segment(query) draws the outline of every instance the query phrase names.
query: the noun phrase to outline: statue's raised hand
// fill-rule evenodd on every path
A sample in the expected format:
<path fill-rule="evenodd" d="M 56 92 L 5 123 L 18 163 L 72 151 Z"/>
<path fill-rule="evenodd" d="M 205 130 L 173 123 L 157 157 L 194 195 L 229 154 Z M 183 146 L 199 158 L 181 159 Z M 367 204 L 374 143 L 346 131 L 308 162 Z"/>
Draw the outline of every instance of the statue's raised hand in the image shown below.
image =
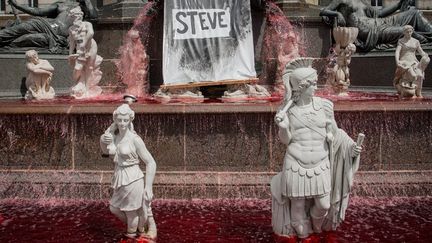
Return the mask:
<path fill-rule="evenodd" d="M 355 144 L 354 144 L 352 148 L 352 157 L 355 157 L 359 156 L 362 151 L 362 147 Z"/>
<path fill-rule="evenodd" d="M 113 137 L 111 133 L 104 133 L 101 138 L 101 141 L 105 144 L 109 144 L 113 142 Z"/>
<path fill-rule="evenodd" d="M 289 127 L 289 119 L 286 112 L 278 112 L 275 117 L 275 121 L 277 125 L 281 128 L 288 129 Z"/>

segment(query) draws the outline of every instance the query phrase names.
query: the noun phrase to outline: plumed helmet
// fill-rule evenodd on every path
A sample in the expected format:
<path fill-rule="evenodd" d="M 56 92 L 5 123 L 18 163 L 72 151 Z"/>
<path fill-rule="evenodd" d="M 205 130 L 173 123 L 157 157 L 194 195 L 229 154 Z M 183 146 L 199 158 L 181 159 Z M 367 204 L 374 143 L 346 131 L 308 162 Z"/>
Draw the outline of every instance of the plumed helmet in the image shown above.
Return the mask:
<path fill-rule="evenodd" d="M 298 90 L 300 82 L 304 80 L 309 80 L 316 79 L 318 75 L 316 69 L 312 68 L 313 58 L 296 58 L 287 64 L 284 71 L 283 75 L 283 79 L 286 90 L 286 95 L 285 99 L 290 99 L 293 91 Z"/>
<path fill-rule="evenodd" d="M 290 84 L 293 90 L 298 90 L 300 82 L 304 80 L 311 80 L 316 78 L 317 76 L 317 71 L 314 69 L 310 67 L 301 67 L 303 68 L 298 68 L 291 73 L 290 78 Z"/>

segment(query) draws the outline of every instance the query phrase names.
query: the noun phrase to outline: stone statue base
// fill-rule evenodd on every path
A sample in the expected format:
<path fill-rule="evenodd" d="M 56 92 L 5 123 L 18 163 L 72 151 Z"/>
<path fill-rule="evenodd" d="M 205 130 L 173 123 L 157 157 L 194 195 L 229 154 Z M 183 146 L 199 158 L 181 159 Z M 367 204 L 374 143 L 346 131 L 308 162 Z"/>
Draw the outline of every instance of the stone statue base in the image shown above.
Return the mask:
<path fill-rule="evenodd" d="M 328 81 L 327 85 L 328 89 L 335 95 L 344 97 L 349 96 L 348 92 L 349 84 L 345 85 L 346 84 L 341 84 L 329 83 Z"/>
<path fill-rule="evenodd" d="M 103 18 L 131 18 L 131 19 L 135 18 L 143 7 L 148 1 L 146 0 L 143 1 L 139 0 L 119 0 L 121 1 L 116 1 L 116 3 L 104 5 L 103 9 L 102 9 L 100 14 L 102 19 Z"/>
<path fill-rule="evenodd" d="M 173 102 L 194 103 L 199 103 L 203 102 L 205 98 L 204 97 L 198 87 L 190 87 L 192 88 L 170 89 L 161 89 L 161 88 L 153 95 L 155 99 L 163 103 L 168 102 Z"/>
<path fill-rule="evenodd" d="M 77 99 L 83 99 L 92 98 L 98 96 L 102 93 L 102 88 L 98 86 L 95 86 L 88 88 L 84 83 L 80 82 L 79 83 L 71 88 L 71 96 Z"/>
<path fill-rule="evenodd" d="M 224 92 L 224 94 L 221 99 L 224 102 L 231 103 L 235 102 L 236 103 L 241 102 L 256 101 L 260 101 L 264 102 L 268 100 L 268 98 L 272 96 L 271 95 L 267 90 L 266 88 L 260 85 L 254 84 L 255 85 L 247 84 L 237 84 L 233 85 L 228 85 L 228 90 Z"/>
<path fill-rule="evenodd" d="M 397 91 L 400 97 L 409 98 L 416 96 L 416 93 L 417 85 L 410 82 L 403 82 L 399 84 L 396 84 L 395 86 Z"/>
<path fill-rule="evenodd" d="M 41 89 L 37 92 L 36 92 L 31 88 L 29 88 L 24 97 L 27 100 L 35 99 L 37 100 L 41 100 L 54 99 L 55 95 L 55 91 L 54 90 L 51 86 L 47 92 L 45 89 Z"/>

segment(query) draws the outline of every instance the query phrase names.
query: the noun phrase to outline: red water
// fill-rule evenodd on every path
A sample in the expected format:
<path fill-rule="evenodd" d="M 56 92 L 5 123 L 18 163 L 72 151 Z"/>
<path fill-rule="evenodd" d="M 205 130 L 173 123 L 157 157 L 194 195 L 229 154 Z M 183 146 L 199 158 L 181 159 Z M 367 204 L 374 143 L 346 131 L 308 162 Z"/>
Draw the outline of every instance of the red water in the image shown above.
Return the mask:
<path fill-rule="evenodd" d="M 271 209 L 269 200 L 195 200 L 189 201 L 155 200 L 154 205 L 154 213 L 158 228 L 158 242 L 275 242 L 271 227 Z M 0 242 L 119 242 L 125 228 L 120 221 L 109 212 L 107 201 L 46 201 L 14 200 L 0 200 Z M 315 236 L 316 242 L 420 242 L 432 242 L 432 197 L 415 197 L 411 198 L 352 198 L 344 224 L 335 232 Z"/>
<path fill-rule="evenodd" d="M 275 79 L 275 85 L 282 85 L 282 74 L 287 63 L 297 57 L 304 55 L 305 46 L 298 33 L 284 13 L 274 2 L 268 1 L 266 5 L 265 13 L 266 15 L 266 26 L 263 38 L 263 43 L 261 53 L 261 61 L 263 65 L 263 74 L 259 77 L 262 83 L 272 83 L 268 80 Z M 276 60 L 275 66 L 272 65 L 270 60 Z M 271 75 L 273 69 L 275 69 L 275 76 Z"/>
<path fill-rule="evenodd" d="M 151 27 L 154 23 L 156 18 L 161 16 L 163 11 L 163 1 L 149 1 L 142 9 L 134 21 L 134 25 L 123 38 L 123 45 L 119 48 L 120 60 L 116 63 L 117 69 L 117 74 L 120 80 L 128 86 L 127 91 L 139 97 L 143 97 L 149 95 L 149 86 L 148 73 L 149 59 L 146 53 L 149 47 L 148 40 L 152 34 Z M 276 78 L 276 84 L 282 85 L 281 75 L 285 66 L 290 60 L 303 54 L 306 47 L 303 45 L 299 35 L 281 9 L 272 1 L 266 2 L 265 13 L 266 26 L 263 36 L 263 40 L 260 60 L 263 64 L 263 73 L 259 78 L 264 84 Z M 131 38 L 133 32 L 139 32 L 139 38 Z M 267 62 L 275 62 L 270 64 Z"/>
<path fill-rule="evenodd" d="M 126 92 L 134 95 L 138 97 L 143 97 L 148 95 L 150 83 L 148 79 L 149 57 L 147 54 L 147 44 L 151 32 L 150 30 L 155 18 L 158 16 L 159 8 L 157 1 L 151 1 L 144 5 L 134 22 L 133 26 L 124 37 L 122 46 L 119 48 L 120 58 L 118 62 L 116 62 L 117 74 L 121 81 L 128 86 Z"/>
<path fill-rule="evenodd" d="M 356 102 L 360 101 L 365 102 L 387 102 L 391 103 L 395 101 L 402 101 L 406 103 L 423 103 L 432 101 L 432 97 L 428 96 L 420 99 L 410 98 L 400 98 L 396 93 L 352 91 L 348 92 L 348 96 L 340 96 L 334 95 L 324 89 L 320 89 L 316 93 L 317 96 L 328 99 L 334 102 L 340 101 L 349 102 Z M 123 94 L 103 94 L 94 98 L 78 100 L 68 96 L 60 96 L 53 100 L 33 100 L 25 101 L 27 100 L 15 101 L 10 100 L 2 102 L 11 102 L 36 105 L 41 104 L 93 104 L 119 104 L 123 102 Z M 137 104 L 184 103 L 202 103 L 202 99 L 199 101 L 189 100 L 174 100 L 166 101 L 148 96 L 139 98 Z M 236 102 L 234 99 L 234 103 L 257 103 L 280 102 L 282 98 L 281 96 L 271 96 L 273 97 L 257 98 L 252 98 L 240 99 Z M 205 98 L 203 103 L 223 103 L 222 99 L 213 98 L 215 99 L 209 99 Z"/>

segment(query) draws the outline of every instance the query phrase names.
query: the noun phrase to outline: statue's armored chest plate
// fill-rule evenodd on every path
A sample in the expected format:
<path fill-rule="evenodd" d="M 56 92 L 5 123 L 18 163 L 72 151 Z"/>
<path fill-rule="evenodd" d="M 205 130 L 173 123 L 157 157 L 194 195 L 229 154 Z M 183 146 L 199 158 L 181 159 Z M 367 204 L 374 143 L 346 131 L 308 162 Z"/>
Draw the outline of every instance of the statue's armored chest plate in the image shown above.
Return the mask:
<path fill-rule="evenodd" d="M 310 106 L 300 107 L 296 106 L 291 109 L 290 112 L 289 116 L 291 124 L 292 130 L 294 131 L 303 128 L 307 127 L 322 130 L 325 134 L 326 117 L 324 112 L 323 109 L 315 110 L 311 104 Z"/>

